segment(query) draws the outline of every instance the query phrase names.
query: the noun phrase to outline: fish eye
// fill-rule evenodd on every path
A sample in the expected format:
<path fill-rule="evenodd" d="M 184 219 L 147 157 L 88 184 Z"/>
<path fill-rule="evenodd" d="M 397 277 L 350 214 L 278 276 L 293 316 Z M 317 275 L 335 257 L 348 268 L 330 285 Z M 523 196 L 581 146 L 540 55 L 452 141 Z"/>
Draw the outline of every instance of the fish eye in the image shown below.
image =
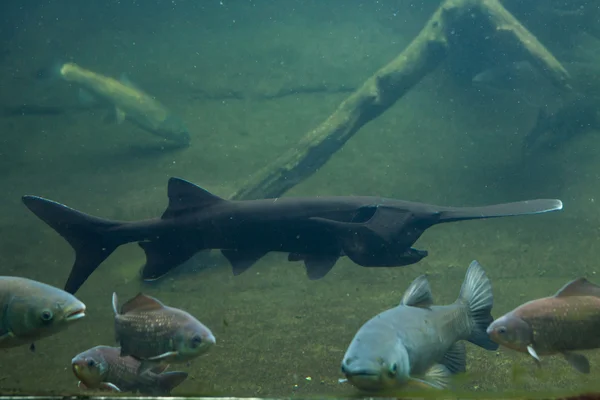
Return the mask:
<path fill-rule="evenodd" d="M 41 317 L 42 321 L 46 322 L 50 322 L 51 321 L 53 317 L 53 313 L 49 310 L 45 310 L 41 313 Z"/>
<path fill-rule="evenodd" d="M 90 359 L 89 361 L 88 359 L 87 365 L 90 367 L 94 367 L 96 365 L 95 361 Z"/>
<path fill-rule="evenodd" d="M 194 348 L 198 347 L 202 342 L 202 338 L 198 335 L 195 335 L 191 340 L 191 347 Z"/>
<path fill-rule="evenodd" d="M 507 330 L 505 326 L 502 326 L 498 328 L 497 333 L 502 335 L 505 334 L 506 334 Z"/>

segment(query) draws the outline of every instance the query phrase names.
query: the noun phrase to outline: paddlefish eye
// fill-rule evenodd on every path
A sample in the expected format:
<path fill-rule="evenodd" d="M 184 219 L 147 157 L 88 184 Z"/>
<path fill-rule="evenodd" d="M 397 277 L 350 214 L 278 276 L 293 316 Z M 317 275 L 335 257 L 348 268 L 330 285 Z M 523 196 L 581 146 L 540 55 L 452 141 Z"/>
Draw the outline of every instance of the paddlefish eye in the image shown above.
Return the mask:
<path fill-rule="evenodd" d="M 191 340 L 191 347 L 194 348 L 198 347 L 202 342 L 202 338 L 198 335 L 195 335 Z"/>
<path fill-rule="evenodd" d="M 394 363 L 390 365 L 388 372 L 388 374 L 390 377 L 394 377 L 397 371 L 397 363 Z"/>
<path fill-rule="evenodd" d="M 49 310 L 44 310 L 41 314 L 40 316 L 43 322 L 50 322 L 53 318 L 53 313 Z"/>

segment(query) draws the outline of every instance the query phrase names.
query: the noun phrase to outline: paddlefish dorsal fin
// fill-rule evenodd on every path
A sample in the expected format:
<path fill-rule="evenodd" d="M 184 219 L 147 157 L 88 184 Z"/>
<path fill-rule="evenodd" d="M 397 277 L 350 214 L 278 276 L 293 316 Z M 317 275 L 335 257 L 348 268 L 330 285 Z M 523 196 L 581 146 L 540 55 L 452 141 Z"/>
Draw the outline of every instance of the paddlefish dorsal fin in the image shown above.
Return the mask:
<path fill-rule="evenodd" d="M 423 308 L 430 308 L 433 303 L 433 299 L 429 283 L 425 275 L 421 275 L 413 281 L 409 287 L 406 291 L 399 305 L 418 307 Z"/>
<path fill-rule="evenodd" d="M 169 205 L 161 217 L 163 219 L 173 218 L 183 213 L 204 208 L 227 200 L 223 199 L 192 183 L 182 179 L 173 177 L 169 179 L 168 188 Z"/>
<path fill-rule="evenodd" d="M 563 286 L 555 295 L 555 297 L 583 296 L 591 296 L 600 297 L 600 287 L 592 283 L 585 278 L 581 277 L 570 282 Z"/>
<path fill-rule="evenodd" d="M 121 314 L 125 314 L 133 311 L 137 312 L 144 311 L 149 311 L 156 310 L 164 308 L 164 306 L 161 302 L 154 298 L 143 294 L 144 293 L 140 293 L 122 305 L 121 309 Z"/>

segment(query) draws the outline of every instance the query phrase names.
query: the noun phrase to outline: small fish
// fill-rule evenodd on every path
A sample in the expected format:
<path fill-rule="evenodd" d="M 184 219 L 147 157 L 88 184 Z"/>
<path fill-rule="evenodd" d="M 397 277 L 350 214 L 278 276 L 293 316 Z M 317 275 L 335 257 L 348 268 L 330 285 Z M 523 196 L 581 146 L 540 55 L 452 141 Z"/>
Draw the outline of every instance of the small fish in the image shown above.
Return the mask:
<path fill-rule="evenodd" d="M 184 146 L 188 146 L 191 139 L 187 128 L 183 122 L 154 98 L 133 85 L 125 77 L 119 81 L 85 69 L 73 63 L 65 63 L 57 67 L 59 76 L 65 81 L 77 84 L 83 89 L 92 93 L 86 96 L 92 100 L 94 95 L 110 106 L 114 107 L 116 119 L 119 123 L 127 119 L 146 131 L 150 133 Z M 84 97 L 88 92 L 82 92 Z"/>
<path fill-rule="evenodd" d="M 122 306 L 120 314 L 118 310 L 118 301 L 116 293 L 113 293 L 112 303 L 115 316 L 115 336 L 121 347 L 121 356 L 131 356 L 141 361 L 140 372 L 144 371 L 158 364 L 171 363 L 184 363 L 206 353 L 216 343 L 216 339 L 210 330 L 190 314 L 182 310 L 166 306 L 156 299 L 140 293 Z"/>
<path fill-rule="evenodd" d="M 452 305 L 433 306 L 433 300 L 428 281 L 424 275 L 415 279 L 405 293 L 400 304 L 396 307 L 379 314 L 364 324 L 355 335 L 343 359 L 342 370 L 349 382 L 359 389 L 366 391 L 386 391 L 401 387 L 409 383 L 442 389 L 448 387 L 451 374 L 464 372 L 466 368 L 466 353 L 464 343 L 458 341 L 467 340 L 487 350 L 494 350 L 499 347 L 486 336 L 486 329 L 493 319 L 490 313 L 493 305 L 493 298 L 491 284 L 484 271 L 477 261 L 473 261 L 469 267 L 458 298 Z"/>
<path fill-rule="evenodd" d="M 72 295 L 58 288 L 36 281 L 20 277 L 0 276 L 0 348 L 9 348 L 27 344 L 31 350 L 35 350 L 34 342 L 38 340 L 55 334 L 65 329 L 74 322 L 84 317 L 86 308 L 84 304 Z"/>
<path fill-rule="evenodd" d="M 566 284 L 554 296 L 534 300 L 524 304 L 494 321 L 486 331 L 493 341 L 508 348 L 521 352 L 530 354 L 540 367 L 540 356 L 556 354 L 562 354 L 569 364 L 578 371 L 586 374 L 590 372 L 590 365 L 588 360 L 585 356 L 572 352 L 580 350 L 600 349 L 600 287 L 583 278 L 578 278 Z"/>
<path fill-rule="evenodd" d="M 120 347 L 97 346 L 79 354 L 73 358 L 71 363 L 73 372 L 80 381 L 79 386 L 88 389 L 101 389 L 119 392 L 137 392 L 150 395 L 169 395 L 171 391 L 188 377 L 188 373 L 178 371 L 164 372 L 167 366 L 158 366 L 153 369 L 137 374 L 141 362 L 130 356 L 120 357 Z"/>

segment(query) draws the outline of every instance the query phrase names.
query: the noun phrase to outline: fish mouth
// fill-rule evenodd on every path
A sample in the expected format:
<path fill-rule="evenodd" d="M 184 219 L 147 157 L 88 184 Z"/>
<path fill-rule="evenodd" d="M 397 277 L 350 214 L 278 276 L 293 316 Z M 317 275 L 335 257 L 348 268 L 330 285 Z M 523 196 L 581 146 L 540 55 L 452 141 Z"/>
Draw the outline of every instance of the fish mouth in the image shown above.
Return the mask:
<path fill-rule="evenodd" d="M 71 322 L 69 321 L 74 321 L 82 318 L 85 317 L 85 313 L 86 309 L 85 305 L 81 304 L 83 305 L 79 306 L 69 313 L 68 312 L 65 316 L 65 320 Z"/>
<path fill-rule="evenodd" d="M 379 373 L 371 371 L 357 371 L 353 372 L 349 372 L 345 375 L 350 378 L 351 377 L 359 377 L 374 378 L 378 378 L 379 374 Z"/>
<path fill-rule="evenodd" d="M 356 371 L 345 373 L 346 377 L 351 384 L 360 390 L 368 392 L 379 391 L 383 389 L 383 384 L 380 378 L 380 374 L 376 372 L 372 371 L 363 371 Z"/>

